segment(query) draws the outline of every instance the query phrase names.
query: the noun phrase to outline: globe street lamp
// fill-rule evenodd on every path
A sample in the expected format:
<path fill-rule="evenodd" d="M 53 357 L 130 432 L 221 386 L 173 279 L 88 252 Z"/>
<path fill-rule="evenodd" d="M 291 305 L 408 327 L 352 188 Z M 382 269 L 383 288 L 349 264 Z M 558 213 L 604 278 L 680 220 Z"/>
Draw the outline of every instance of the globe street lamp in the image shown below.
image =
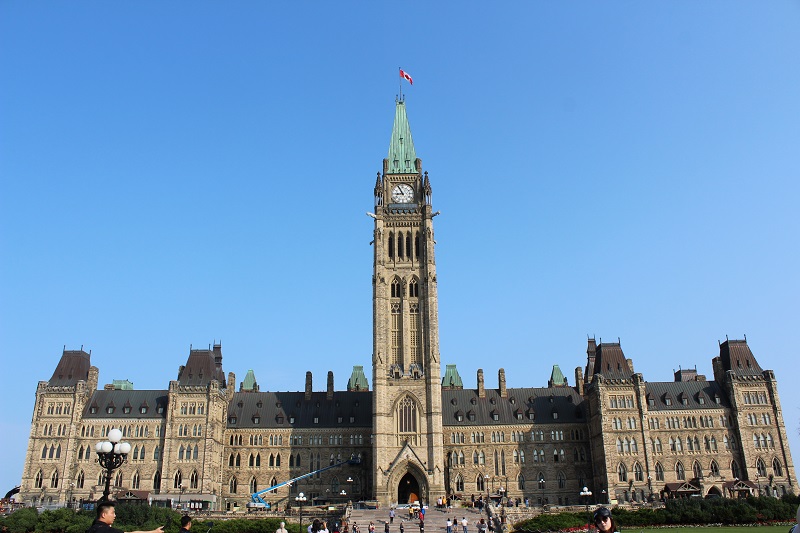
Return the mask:
<path fill-rule="evenodd" d="M 580 493 L 580 495 L 584 500 L 586 507 L 587 516 L 589 513 L 589 499 L 592 495 L 592 491 L 589 490 L 585 485 Z M 589 526 L 591 526 L 591 517 L 589 517 Z"/>
<path fill-rule="evenodd" d="M 302 510 L 303 504 L 307 501 L 307 497 L 305 496 L 303 492 L 300 492 L 298 496 L 294 498 L 299 507 L 299 520 L 300 532 L 303 533 L 302 524 Z"/>
<path fill-rule="evenodd" d="M 541 505 L 544 511 L 545 501 L 545 495 L 544 497 L 545 491 L 545 485 L 546 481 L 542 475 L 539 480 L 539 487 L 542 491 Z"/>
<path fill-rule="evenodd" d="M 132 446 L 126 442 L 120 442 L 122 435 L 122 431 L 114 427 L 108 434 L 108 441 L 101 441 L 96 444 L 95 449 L 98 455 L 98 461 L 101 466 L 106 472 L 106 480 L 104 492 L 100 501 L 109 501 L 110 489 L 110 482 L 114 471 L 123 465 Z"/>

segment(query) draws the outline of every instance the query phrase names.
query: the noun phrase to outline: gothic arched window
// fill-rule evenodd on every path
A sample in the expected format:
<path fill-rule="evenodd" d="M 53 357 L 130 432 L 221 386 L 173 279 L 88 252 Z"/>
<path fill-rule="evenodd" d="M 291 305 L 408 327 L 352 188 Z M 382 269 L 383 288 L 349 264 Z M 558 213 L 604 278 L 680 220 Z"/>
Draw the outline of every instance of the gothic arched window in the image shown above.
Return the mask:
<path fill-rule="evenodd" d="M 397 427 L 399 433 L 415 433 L 417 430 L 417 409 L 415 403 L 411 397 L 407 396 L 399 403 L 397 410 L 397 417 L 398 423 Z"/>

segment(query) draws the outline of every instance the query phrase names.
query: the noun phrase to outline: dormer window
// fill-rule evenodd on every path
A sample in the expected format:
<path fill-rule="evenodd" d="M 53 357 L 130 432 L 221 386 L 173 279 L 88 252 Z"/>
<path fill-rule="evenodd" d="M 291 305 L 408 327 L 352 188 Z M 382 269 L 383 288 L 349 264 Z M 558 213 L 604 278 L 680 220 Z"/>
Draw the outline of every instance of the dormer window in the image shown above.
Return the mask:
<path fill-rule="evenodd" d="M 714 399 L 714 400 L 716 404 L 720 404 L 721 403 L 721 399 L 719 395 L 715 394 Z"/>
<path fill-rule="evenodd" d="M 232 416 L 230 417 L 229 418 L 229 424 L 234 425 L 237 423 L 237 418 L 236 416 Z"/>
<path fill-rule="evenodd" d="M 148 407 L 146 406 L 141 406 L 140 409 L 140 414 L 146 414 L 148 410 Z"/>
<path fill-rule="evenodd" d="M 355 418 L 354 416 L 350 416 L 349 420 L 351 424 L 354 423 L 355 423 Z"/>
<path fill-rule="evenodd" d="M 284 418 L 282 415 L 277 415 L 276 418 L 276 423 L 281 424 L 283 424 Z"/>
<path fill-rule="evenodd" d="M 294 416 L 290 416 L 288 420 L 290 424 L 294 424 L 295 422 L 295 418 Z"/>
<path fill-rule="evenodd" d="M 318 424 L 319 422 L 319 417 L 318 415 L 313 417 L 313 422 L 314 424 Z"/>
<path fill-rule="evenodd" d="M 470 410 L 467 414 L 467 418 L 471 421 L 475 421 L 476 417 L 474 411 Z"/>
<path fill-rule="evenodd" d="M 123 409 L 123 413 L 125 414 L 129 414 L 131 411 L 131 407 L 129 406 L 124 406 Z"/>
<path fill-rule="evenodd" d="M 254 415 L 252 419 L 254 424 L 259 424 L 260 422 L 260 415 L 256 414 L 257 415 Z"/>
<path fill-rule="evenodd" d="M 665 397 L 664 400 L 665 405 L 670 406 L 672 405 L 671 398 L 669 397 Z"/>
<path fill-rule="evenodd" d="M 157 413 L 159 414 L 163 414 L 164 412 L 164 408 L 163 404 L 159 404 L 157 407 Z"/>
<path fill-rule="evenodd" d="M 496 411 L 494 409 L 491 413 L 492 420 L 497 421 L 499 421 L 499 413 Z"/>
<path fill-rule="evenodd" d="M 96 405 L 92 405 L 90 408 L 90 413 L 94 414 L 97 413 L 98 408 L 97 407 Z"/>
<path fill-rule="evenodd" d="M 109 405 L 106 409 L 107 414 L 113 414 L 115 410 L 115 408 L 113 405 Z"/>

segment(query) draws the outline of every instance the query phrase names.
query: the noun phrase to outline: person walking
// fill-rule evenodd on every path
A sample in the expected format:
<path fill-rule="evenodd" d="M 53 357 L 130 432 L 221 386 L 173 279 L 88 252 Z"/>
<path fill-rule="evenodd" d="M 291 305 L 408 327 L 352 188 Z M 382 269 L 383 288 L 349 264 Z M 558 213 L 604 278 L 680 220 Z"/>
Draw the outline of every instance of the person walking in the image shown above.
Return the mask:
<path fill-rule="evenodd" d="M 395 516 L 395 512 L 394 508 L 391 508 L 389 512 L 389 523 L 392 524 Z"/>
<path fill-rule="evenodd" d="M 404 523 L 402 520 L 399 527 L 400 531 L 400 533 L 405 533 Z"/>
<path fill-rule="evenodd" d="M 446 523 L 446 533 L 453 533 L 452 530 L 453 523 L 451 519 L 449 518 L 447 518 Z"/>
<path fill-rule="evenodd" d="M 461 522 L 463 533 L 468 533 L 468 520 L 465 518 L 467 517 L 463 517 Z"/>
<path fill-rule="evenodd" d="M 390 527 L 389 522 L 385 522 L 384 529 L 384 533 L 390 533 Z"/>

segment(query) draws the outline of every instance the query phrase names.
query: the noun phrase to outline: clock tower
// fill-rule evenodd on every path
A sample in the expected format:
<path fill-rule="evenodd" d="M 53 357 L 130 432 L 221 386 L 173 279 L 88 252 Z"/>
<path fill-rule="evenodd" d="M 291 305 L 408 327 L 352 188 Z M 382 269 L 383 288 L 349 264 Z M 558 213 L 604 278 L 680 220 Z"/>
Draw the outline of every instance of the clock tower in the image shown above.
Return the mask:
<path fill-rule="evenodd" d="M 437 285 L 434 250 L 433 218 L 439 213 L 432 213 L 430 182 L 420 159 L 416 157 L 404 100 L 397 101 L 388 157 L 383 160 L 383 172 L 378 174 L 375 186 L 373 293 L 373 450 L 375 466 L 373 484 L 378 501 L 384 504 L 419 501 L 426 504 L 444 493 L 444 465 L 438 324 Z"/>

